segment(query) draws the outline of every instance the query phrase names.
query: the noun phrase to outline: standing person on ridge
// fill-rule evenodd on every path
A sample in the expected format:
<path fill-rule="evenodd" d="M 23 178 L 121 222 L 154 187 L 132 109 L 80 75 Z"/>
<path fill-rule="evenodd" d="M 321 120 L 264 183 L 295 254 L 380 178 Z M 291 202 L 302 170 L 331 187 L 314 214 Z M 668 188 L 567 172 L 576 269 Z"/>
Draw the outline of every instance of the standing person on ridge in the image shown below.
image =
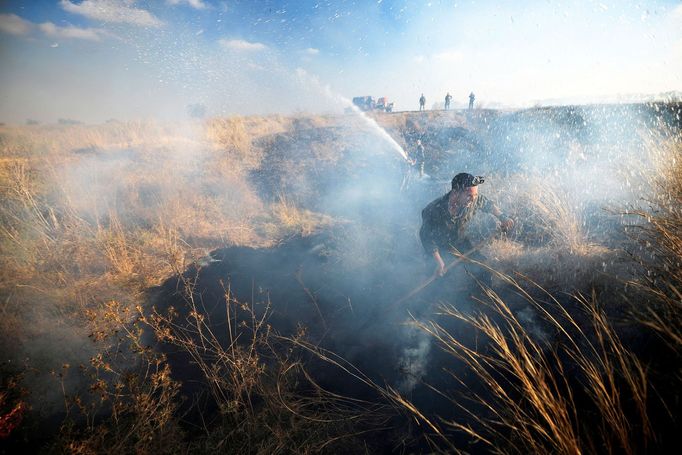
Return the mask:
<path fill-rule="evenodd" d="M 420 98 L 419 99 L 419 109 L 420 111 L 425 110 L 425 105 L 426 99 L 423 93 L 422 93 Z"/>
<path fill-rule="evenodd" d="M 472 110 L 474 105 L 475 96 L 473 92 L 471 92 L 469 96 L 469 110 Z"/>
<path fill-rule="evenodd" d="M 452 97 L 448 92 L 445 97 L 445 102 L 444 106 L 445 110 L 448 110 L 450 108 L 450 104 Z"/>

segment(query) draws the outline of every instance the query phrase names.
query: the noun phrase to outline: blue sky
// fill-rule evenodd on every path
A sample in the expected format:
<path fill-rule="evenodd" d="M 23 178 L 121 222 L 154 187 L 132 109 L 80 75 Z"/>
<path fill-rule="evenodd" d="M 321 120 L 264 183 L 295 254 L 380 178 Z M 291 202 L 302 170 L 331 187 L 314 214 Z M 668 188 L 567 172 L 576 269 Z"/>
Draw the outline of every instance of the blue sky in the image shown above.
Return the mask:
<path fill-rule="evenodd" d="M 471 90 L 483 106 L 522 106 L 553 99 L 581 101 L 629 93 L 656 93 L 682 89 L 682 2 L 678 1 L 469 1 L 357 1 L 115 0 L 0 1 L 0 121 L 22 123 L 28 118 L 49 122 L 61 117 L 99 123 L 110 118 L 183 118 L 188 104 L 203 103 L 212 115 L 342 111 L 335 94 L 349 98 L 358 95 L 389 96 L 399 109 L 414 109 L 422 91 L 429 107 L 450 91 L 455 107 L 464 104 Z"/>

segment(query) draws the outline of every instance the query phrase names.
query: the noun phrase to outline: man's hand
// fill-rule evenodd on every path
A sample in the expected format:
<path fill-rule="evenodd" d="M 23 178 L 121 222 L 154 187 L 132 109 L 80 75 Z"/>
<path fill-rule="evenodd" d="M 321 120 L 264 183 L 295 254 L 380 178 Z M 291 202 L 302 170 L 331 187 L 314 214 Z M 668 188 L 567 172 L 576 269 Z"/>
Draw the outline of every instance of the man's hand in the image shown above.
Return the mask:
<path fill-rule="evenodd" d="M 434 258 L 437 264 L 436 268 L 434 272 L 434 275 L 440 277 L 444 276 L 446 272 L 445 264 L 438 251 L 435 251 L 433 255 Z"/>
<path fill-rule="evenodd" d="M 438 263 L 434 272 L 434 276 L 435 275 L 439 277 L 443 277 L 445 275 L 446 271 L 445 265 L 444 262 L 439 262 L 441 263 Z"/>
<path fill-rule="evenodd" d="M 500 229 L 505 233 L 511 230 L 514 226 L 514 219 L 507 217 L 498 207 L 494 206 L 491 211 L 491 214 L 497 218 L 500 223 Z"/>
<path fill-rule="evenodd" d="M 506 233 L 508 232 L 513 228 L 514 224 L 514 220 L 510 218 L 505 218 L 504 220 L 500 222 L 500 227 L 502 231 Z"/>

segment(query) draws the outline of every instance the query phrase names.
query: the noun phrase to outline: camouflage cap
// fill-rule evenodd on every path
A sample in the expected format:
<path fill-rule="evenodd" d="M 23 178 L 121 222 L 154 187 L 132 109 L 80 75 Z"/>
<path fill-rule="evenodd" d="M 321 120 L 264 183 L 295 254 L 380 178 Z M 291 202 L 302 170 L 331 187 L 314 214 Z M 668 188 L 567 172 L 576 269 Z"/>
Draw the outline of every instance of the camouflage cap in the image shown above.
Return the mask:
<path fill-rule="evenodd" d="M 453 178 L 451 183 L 452 187 L 452 190 L 459 190 L 470 187 L 476 186 L 484 182 L 485 178 L 481 176 L 474 176 L 468 173 L 459 173 Z"/>

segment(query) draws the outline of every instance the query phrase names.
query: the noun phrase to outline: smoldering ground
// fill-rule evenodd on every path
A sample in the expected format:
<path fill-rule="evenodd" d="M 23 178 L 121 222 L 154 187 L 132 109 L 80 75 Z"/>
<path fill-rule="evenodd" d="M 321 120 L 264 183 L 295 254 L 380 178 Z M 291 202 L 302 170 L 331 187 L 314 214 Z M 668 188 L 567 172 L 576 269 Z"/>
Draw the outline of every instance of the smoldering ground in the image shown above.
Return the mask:
<path fill-rule="evenodd" d="M 201 124 L 163 125 L 153 122 L 132 122 L 128 124 L 65 127 L 32 132 L 26 146 L 44 153 L 37 165 L 28 160 L 13 168 L 15 189 L 3 204 L 2 216 L 4 232 L 11 234 L 7 252 L 16 262 L 3 273 L 17 282 L 3 299 L 6 303 L 1 347 L 4 375 L 20 375 L 22 387 L 29 391 L 26 399 L 38 423 L 49 421 L 50 432 L 58 427 L 57 420 L 66 413 L 65 404 L 75 396 L 92 403 L 88 391 L 93 380 L 80 369 L 88 369 L 110 341 L 106 336 L 116 324 L 105 307 L 115 302 L 127 324 L 139 295 L 134 289 L 145 288 L 173 271 L 167 264 L 155 261 L 156 251 L 169 251 L 169 237 L 164 233 L 182 224 L 198 238 L 211 236 L 204 227 L 220 212 L 221 227 L 232 216 L 248 219 L 250 211 L 258 209 L 261 200 L 238 178 L 240 167 L 234 162 L 228 169 L 215 159 L 213 172 L 207 172 L 205 163 L 212 150 Z M 210 197 L 216 181 L 231 188 L 230 197 Z M 251 233 L 241 231 L 242 223 L 235 221 L 222 235 L 237 233 L 247 238 Z M 156 225 L 154 237 L 146 241 L 134 234 Z M 135 363 L 129 356 L 118 356 L 116 366 L 126 369 Z M 204 218 L 200 220 L 192 216 L 194 209 L 200 209 Z M 188 222 L 187 218 L 197 219 L 199 224 Z M 9 144 L 22 143 L 9 139 Z"/>
<path fill-rule="evenodd" d="M 355 116 L 294 120 L 261 119 L 266 125 L 239 119 L 216 120 L 211 134 L 220 145 L 201 139 L 203 132 L 190 131 L 180 143 L 157 137 L 152 151 L 147 147 L 90 148 L 73 154 L 77 157 L 56 171 L 57 188 L 72 201 L 55 215 L 60 225 L 80 219 L 93 230 L 89 247 L 108 253 L 109 262 L 75 262 L 71 268 L 88 277 L 111 273 L 116 279 L 108 294 L 125 305 L 134 303 L 124 287 L 153 271 L 153 276 L 179 274 L 150 292 L 145 311 L 166 314 L 174 307 L 179 329 L 187 329 L 193 309 L 205 318 L 223 349 L 230 347 L 227 312 L 231 308 L 249 329 L 249 312 L 224 300 L 227 291 L 242 304 L 254 305 L 259 316 L 268 308 L 270 329 L 285 339 L 305 332 L 306 345 L 330 350 L 363 372 L 377 384 L 397 388 L 430 415 L 466 419 L 428 387 L 460 392 L 446 369 L 462 375 L 467 388 L 484 393 L 483 387 L 413 322 L 438 321 L 463 343 L 485 347 L 472 327 L 435 313 L 443 302 L 470 313 L 485 309 L 470 296 L 483 296 L 474 278 L 460 268 L 454 294 L 444 295 L 438 282 L 404 302 L 400 300 L 430 275 L 434 266 L 424 256 L 418 238 L 421 208 L 448 190 L 450 177 L 461 170 L 488 177 L 480 192 L 498 202 L 503 211 L 517 220 L 516 229 L 506 237 L 498 236 L 493 218 L 483 213 L 473 221 L 469 234 L 474 242 L 483 241 L 487 263 L 506 273 L 522 272 L 557 296 L 596 290 L 601 297 L 623 290 L 623 280 L 638 268 L 622 252 L 636 245 L 623 230 L 634 221 L 617 213 L 648 204 L 640 197 L 652 189 L 657 172 L 672 158 L 656 147 L 663 137 L 679 132 L 679 106 L 653 105 L 645 106 L 571 107 L 506 114 L 485 110 L 444 115 L 398 114 L 379 119 L 390 135 L 410 153 L 419 138 L 427 148 L 426 177 L 422 178 L 370 126 Z M 200 248 L 206 238 L 220 238 L 238 246 L 215 250 L 192 266 L 175 270 L 164 261 L 152 262 L 144 250 L 158 243 L 171 262 L 174 239 L 165 236 L 163 227 L 171 227 Z M 159 344 L 150 332 L 147 342 L 167 354 L 174 377 L 182 381 L 185 396 L 202 395 L 205 411 L 213 400 L 203 369 L 177 346 Z M 305 359 L 316 381 L 334 392 L 377 400 L 379 392 L 308 352 Z M 499 279 L 493 279 L 493 287 L 509 301 L 516 315 L 534 337 L 547 343 L 557 340 L 555 332 Z M 77 353 L 70 364 L 91 362 L 90 340 L 84 334 L 36 348 L 59 369 L 64 349 Z M 145 243 L 125 244 L 127 226 L 161 225 Z M 646 356 L 657 346 L 647 339 L 636 341 Z M 67 384 L 69 395 L 88 388 L 88 383 Z M 48 400 L 52 410 L 62 405 L 59 390 Z M 119 356 L 122 368 L 132 368 L 134 356 Z M 120 227 L 110 231 L 96 228 L 111 223 Z M 295 225 L 295 230 L 279 229 L 278 223 Z M 572 299 L 560 297 L 561 303 L 570 307 Z M 261 127 L 260 133 L 249 136 L 247 131 Z"/>
<path fill-rule="evenodd" d="M 438 304 L 449 304 L 468 314 L 488 310 L 471 296 L 484 299 L 472 264 L 450 275 L 445 294 L 439 281 L 407 300 L 401 299 L 426 280 L 434 267 L 423 253 L 418 238 L 421 207 L 448 190 L 449 178 L 460 170 L 490 176 L 480 191 L 498 202 L 503 211 L 517 220 L 517 227 L 508 237 L 499 237 L 493 218 L 481 213 L 468 231 L 475 243 L 484 242 L 488 263 L 506 273 L 522 272 L 539 285 L 533 290 L 541 301 L 547 301 L 547 290 L 557 297 L 555 303 L 569 309 L 577 305 L 571 293 L 594 292 L 602 298 L 622 291 L 624 281 L 640 271 L 623 251 L 637 246 L 624 230 L 637 221 L 621 213 L 647 204 L 641 197 L 655 188 L 654 180 L 671 157 L 655 147 L 656 142 L 680 131 L 680 106 L 655 105 L 567 107 L 508 114 L 482 111 L 471 114 L 465 126 L 435 125 L 418 118 L 397 133 L 408 152 L 419 138 L 427 148 L 426 178 L 418 178 L 410 167 L 372 134 L 345 126 L 324 129 L 304 127 L 260 139 L 264 152 L 263 166 L 251 172 L 249 179 L 265 201 L 285 195 L 304 207 L 328 215 L 337 221 L 319 233 L 289 238 L 270 248 L 233 247 L 213 251 L 209 257 L 153 292 L 154 310 L 164 313 L 171 306 L 178 313 L 179 328 L 188 323 L 188 311 L 202 312 L 225 348 L 231 343 L 227 326 L 231 307 L 225 296 L 253 305 L 258 316 L 268 313 L 269 327 L 281 337 L 294 337 L 305 326 L 305 339 L 313 346 L 334 353 L 379 385 L 401 389 L 423 413 L 477 424 L 432 390 L 486 394 L 485 388 L 466 372 L 463 364 L 444 354 L 414 322 L 437 321 L 465 345 L 485 350 L 485 342 L 469 325 L 437 314 Z M 507 302 L 530 335 L 547 347 L 561 343 L 561 337 L 537 311 L 496 278 L 492 286 Z M 335 392 L 366 399 L 377 399 L 377 391 L 314 356 L 308 358 L 318 383 Z M 175 376 L 185 384 L 184 393 L 211 396 L 195 359 L 171 346 L 157 346 L 168 354 Z M 657 345 L 651 338 L 639 338 L 625 330 L 645 353 Z M 566 358 L 564 368 L 576 374 L 566 381 L 579 383 L 581 379 Z M 334 154 L 320 153 L 324 143 L 333 144 Z M 590 413 L 589 397 L 577 397 Z M 621 307 L 609 309 L 616 314 L 626 311 Z M 578 322 L 588 324 L 588 320 L 576 315 Z"/>

